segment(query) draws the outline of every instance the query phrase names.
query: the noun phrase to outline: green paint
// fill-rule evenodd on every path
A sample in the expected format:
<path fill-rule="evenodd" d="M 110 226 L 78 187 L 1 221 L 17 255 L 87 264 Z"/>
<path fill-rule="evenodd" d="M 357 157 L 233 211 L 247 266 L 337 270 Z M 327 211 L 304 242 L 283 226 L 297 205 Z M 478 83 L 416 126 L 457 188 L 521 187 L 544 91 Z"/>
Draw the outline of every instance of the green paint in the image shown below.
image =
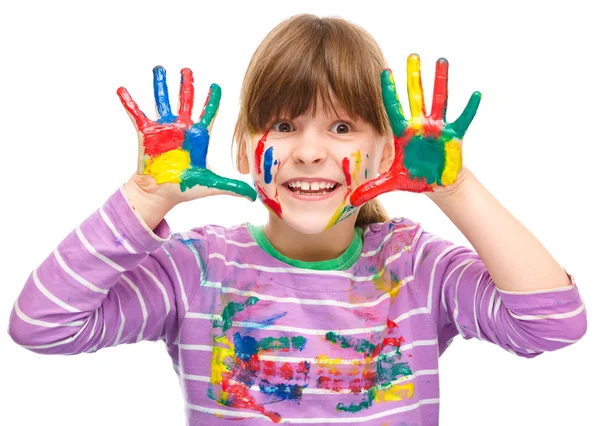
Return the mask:
<path fill-rule="evenodd" d="M 289 350 L 291 347 L 295 349 L 300 350 L 304 349 L 307 339 L 302 336 L 294 336 L 290 339 L 284 336 L 285 337 L 267 337 L 260 340 L 257 344 L 258 349 L 265 351 L 274 350 Z"/>
<path fill-rule="evenodd" d="M 366 354 L 366 356 L 370 356 L 373 351 L 375 350 L 376 346 L 366 339 L 361 338 L 359 339 L 348 338 L 340 335 L 333 332 L 329 332 L 325 334 L 326 340 L 332 343 L 337 344 L 342 348 L 351 348 L 360 353 Z"/>
<path fill-rule="evenodd" d="M 395 351 L 382 354 L 378 357 L 376 367 L 377 377 L 376 381 L 380 389 L 384 386 L 389 385 L 394 381 L 401 377 L 405 377 L 412 374 L 412 372 L 407 362 L 400 362 L 402 355 L 398 347 Z"/>
<path fill-rule="evenodd" d="M 207 128 L 213 120 L 219 107 L 222 92 L 219 85 L 213 83 L 210 88 L 210 92 L 208 100 L 203 110 L 202 116 L 199 123 Z"/>
<path fill-rule="evenodd" d="M 388 68 L 381 72 L 381 79 L 382 95 L 383 101 L 388 117 L 394 136 L 399 136 L 403 133 L 407 126 L 407 122 L 404 115 L 400 102 L 398 98 L 395 84 L 393 81 L 392 73 Z"/>
<path fill-rule="evenodd" d="M 243 303 L 247 306 L 252 306 L 258 302 L 259 300 L 258 298 L 253 296 L 254 297 L 250 297 Z"/>
<path fill-rule="evenodd" d="M 365 169 L 365 179 L 369 178 L 368 177 L 368 171 L 369 170 Z"/>
<path fill-rule="evenodd" d="M 472 95 L 467 105 L 461 114 L 458 118 L 454 123 L 450 124 L 450 126 L 456 133 L 457 137 L 462 140 L 466 132 L 476 113 L 481 100 L 481 93 L 477 91 L 472 94 Z"/>
<path fill-rule="evenodd" d="M 427 184 L 431 184 L 436 183 L 441 186 L 442 184 L 442 175 L 445 165 L 445 154 L 444 143 L 432 138 L 425 138 L 420 135 L 416 135 L 407 144 L 404 151 L 404 166 L 409 172 L 412 178 L 425 178 Z"/>
<path fill-rule="evenodd" d="M 374 399 L 375 399 L 377 389 L 374 387 L 369 389 L 363 400 L 358 404 L 353 403 L 346 405 L 340 402 L 336 406 L 337 411 L 344 411 L 348 412 L 355 413 L 364 409 L 371 407 Z"/>
<path fill-rule="evenodd" d="M 235 314 L 244 310 L 246 306 L 252 306 L 257 303 L 259 299 L 255 297 L 250 297 L 243 303 L 229 302 L 223 310 L 222 315 L 222 321 L 216 320 L 213 321 L 213 327 L 217 328 L 221 326 L 223 333 L 224 333 L 232 327 L 232 321 Z"/>
<path fill-rule="evenodd" d="M 207 169 L 201 168 L 190 168 L 183 171 L 181 175 L 181 179 L 180 188 L 182 192 L 196 185 L 202 186 L 210 188 L 215 188 L 235 193 L 246 197 L 254 201 L 257 197 L 256 191 L 246 183 L 238 180 L 225 178 L 218 175 Z"/>
<path fill-rule="evenodd" d="M 369 155 L 367 153 L 366 156 L 367 160 L 369 157 Z"/>
<path fill-rule="evenodd" d="M 293 336 L 291 339 L 293 348 L 302 351 L 304 348 L 306 344 L 307 340 L 305 337 L 301 336 Z"/>
<path fill-rule="evenodd" d="M 289 338 L 285 337 L 280 337 L 276 338 L 272 337 L 268 337 L 260 340 L 257 344 L 258 349 L 263 351 L 274 350 L 284 350 L 290 348 L 290 342 Z"/>

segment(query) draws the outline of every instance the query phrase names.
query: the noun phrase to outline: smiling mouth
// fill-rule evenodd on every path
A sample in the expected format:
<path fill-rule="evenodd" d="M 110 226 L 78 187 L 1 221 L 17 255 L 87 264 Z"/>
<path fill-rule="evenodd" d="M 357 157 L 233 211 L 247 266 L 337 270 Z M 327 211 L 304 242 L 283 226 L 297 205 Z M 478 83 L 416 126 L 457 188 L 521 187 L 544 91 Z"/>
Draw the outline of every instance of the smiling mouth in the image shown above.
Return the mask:
<path fill-rule="evenodd" d="M 291 192 L 296 195 L 305 196 L 322 196 L 330 194 L 337 190 L 342 184 L 331 182 L 288 182 L 283 185 Z"/>

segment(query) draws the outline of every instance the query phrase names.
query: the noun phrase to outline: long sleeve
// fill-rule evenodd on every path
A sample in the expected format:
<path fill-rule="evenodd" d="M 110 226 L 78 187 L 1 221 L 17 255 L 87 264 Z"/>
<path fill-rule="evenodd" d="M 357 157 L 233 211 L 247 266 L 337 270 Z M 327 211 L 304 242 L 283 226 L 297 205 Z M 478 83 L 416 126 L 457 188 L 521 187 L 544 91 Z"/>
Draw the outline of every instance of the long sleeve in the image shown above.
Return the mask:
<path fill-rule="evenodd" d="M 9 325 L 9 334 L 15 342 L 32 351 L 48 354 L 70 354 L 95 351 L 103 347 L 146 340 L 159 340 L 176 333 L 177 319 L 177 291 L 170 256 L 164 245 L 171 239 L 168 224 L 163 220 L 153 232 L 143 222 L 127 201 L 125 193 L 121 187 L 108 199 L 106 203 L 69 234 L 30 275 L 12 310 Z"/>
<path fill-rule="evenodd" d="M 416 234 L 413 246 L 413 273 L 423 300 L 437 323 L 438 330 L 440 354 L 448 347 L 454 336 L 460 334 L 466 339 L 476 338 L 496 344 L 508 351 L 523 357 L 532 358 L 546 351 L 556 350 L 578 341 L 586 333 L 587 321 L 585 306 L 572 277 L 570 286 L 553 290 L 530 292 L 507 292 L 497 288 L 481 259 L 474 250 L 457 245 L 421 230 Z"/>

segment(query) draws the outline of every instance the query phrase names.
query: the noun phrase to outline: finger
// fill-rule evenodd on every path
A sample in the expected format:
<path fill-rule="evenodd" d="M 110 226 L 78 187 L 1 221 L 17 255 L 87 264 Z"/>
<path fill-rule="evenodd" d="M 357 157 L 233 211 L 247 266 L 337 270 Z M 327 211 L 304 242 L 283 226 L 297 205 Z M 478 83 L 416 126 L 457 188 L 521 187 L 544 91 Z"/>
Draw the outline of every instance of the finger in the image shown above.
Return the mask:
<path fill-rule="evenodd" d="M 209 188 L 213 188 L 225 191 L 245 197 L 253 201 L 257 199 L 257 194 L 255 190 L 245 182 L 237 180 L 222 177 L 207 169 L 199 168 L 191 168 L 184 171 L 181 175 L 180 189 L 184 191 L 197 185 Z"/>
<path fill-rule="evenodd" d="M 416 54 L 412 54 L 408 57 L 407 64 L 407 85 L 410 109 L 411 111 L 411 119 L 414 119 L 418 117 L 422 117 L 426 114 L 425 107 L 423 100 L 423 93 L 420 68 L 420 57 Z"/>
<path fill-rule="evenodd" d="M 221 98 L 221 87 L 217 84 L 213 83 L 211 86 L 208 94 L 199 120 L 199 124 L 208 129 L 216 116 L 216 113 L 219 107 Z"/>
<path fill-rule="evenodd" d="M 173 123 L 177 118 L 172 114 L 169 100 L 167 83 L 166 82 L 166 70 L 161 66 L 157 66 L 153 69 L 154 79 L 154 94 L 158 118 L 157 123 L 163 124 L 164 123 Z"/>
<path fill-rule="evenodd" d="M 191 120 L 191 114 L 193 107 L 194 96 L 193 75 L 192 71 L 188 68 L 181 69 L 181 78 L 179 98 L 179 105 L 178 120 L 188 122 Z"/>
<path fill-rule="evenodd" d="M 123 87 L 118 87 L 117 94 L 122 104 L 128 113 L 133 119 L 136 130 L 140 130 L 147 126 L 151 122 L 146 116 L 139 108 L 136 102 L 132 98 L 127 90 Z"/>
<path fill-rule="evenodd" d="M 392 71 L 388 69 L 384 69 L 381 74 L 382 98 L 394 136 L 399 136 L 403 133 L 407 126 L 406 120 L 398 97 Z"/>
<path fill-rule="evenodd" d="M 432 109 L 430 117 L 434 120 L 445 120 L 446 116 L 448 92 L 448 74 L 449 62 L 444 58 L 439 58 L 436 64 L 436 70 L 432 105 Z"/>
<path fill-rule="evenodd" d="M 467 105 L 462 113 L 455 122 L 449 126 L 456 132 L 458 138 L 462 139 L 474 117 L 476 113 L 481 100 L 481 93 L 477 91 L 472 94 L 472 95 Z"/>

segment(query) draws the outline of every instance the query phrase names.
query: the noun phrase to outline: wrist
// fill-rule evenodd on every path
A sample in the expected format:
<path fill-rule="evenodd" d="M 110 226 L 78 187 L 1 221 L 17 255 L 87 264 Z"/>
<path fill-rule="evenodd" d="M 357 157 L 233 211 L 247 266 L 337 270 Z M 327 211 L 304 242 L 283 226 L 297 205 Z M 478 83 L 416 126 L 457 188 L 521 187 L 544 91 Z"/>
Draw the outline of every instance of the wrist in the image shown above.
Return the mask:
<path fill-rule="evenodd" d="M 429 198 L 436 203 L 442 202 L 451 198 L 455 198 L 464 192 L 469 183 L 474 177 L 472 173 L 466 168 L 462 167 L 457 176 L 455 182 L 450 185 L 443 187 L 436 187 L 433 192 L 425 193 Z"/>
<path fill-rule="evenodd" d="M 174 206 L 174 204 L 160 195 L 151 193 L 144 190 L 135 180 L 135 175 L 122 186 L 128 201 L 132 208 L 144 221 L 149 228 L 153 230 Z"/>

